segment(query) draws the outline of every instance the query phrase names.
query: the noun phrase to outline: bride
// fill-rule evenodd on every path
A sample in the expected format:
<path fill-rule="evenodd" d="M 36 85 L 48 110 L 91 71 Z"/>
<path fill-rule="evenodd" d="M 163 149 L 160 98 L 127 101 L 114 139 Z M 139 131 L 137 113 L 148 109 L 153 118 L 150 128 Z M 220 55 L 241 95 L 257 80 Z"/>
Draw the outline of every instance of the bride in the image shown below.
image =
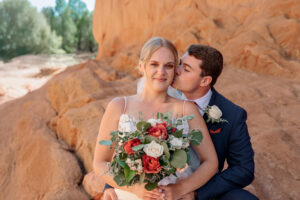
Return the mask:
<path fill-rule="evenodd" d="M 129 199 L 133 200 L 146 199 L 170 199 L 175 200 L 179 199 L 185 195 L 194 191 L 202 186 L 217 172 L 218 162 L 216 153 L 205 123 L 197 108 L 193 103 L 180 100 L 171 97 L 166 93 L 173 80 L 178 61 L 178 57 L 177 50 L 171 42 L 163 38 L 155 37 L 146 42 L 141 51 L 139 62 L 139 68 L 144 76 L 144 83 L 142 91 L 135 95 L 126 97 L 118 97 L 113 99 L 108 105 L 102 119 L 98 135 L 95 149 L 93 165 L 95 173 L 99 175 L 108 184 L 115 188 L 118 199 Z M 139 117 L 140 111 L 144 120 L 154 118 L 158 112 L 162 113 L 171 112 L 173 116 L 182 117 L 188 115 L 195 115 L 194 119 L 184 123 L 184 130 L 191 128 L 201 130 L 203 137 L 201 144 L 192 148 L 190 153 L 195 155 L 197 159 L 191 159 L 189 167 L 183 172 L 177 174 L 178 176 L 167 177 L 158 184 L 162 185 L 167 185 L 151 191 L 147 191 L 144 187 L 144 185 L 136 184 L 132 186 L 126 186 L 122 187 L 118 186 L 111 175 L 104 173 L 108 171 L 107 164 L 112 159 L 114 150 L 107 146 L 99 145 L 99 140 L 111 140 L 110 132 L 117 130 L 121 131 L 125 128 L 135 127 L 134 123 Z M 197 161 L 199 156 L 201 164 L 192 169 L 193 162 Z"/>

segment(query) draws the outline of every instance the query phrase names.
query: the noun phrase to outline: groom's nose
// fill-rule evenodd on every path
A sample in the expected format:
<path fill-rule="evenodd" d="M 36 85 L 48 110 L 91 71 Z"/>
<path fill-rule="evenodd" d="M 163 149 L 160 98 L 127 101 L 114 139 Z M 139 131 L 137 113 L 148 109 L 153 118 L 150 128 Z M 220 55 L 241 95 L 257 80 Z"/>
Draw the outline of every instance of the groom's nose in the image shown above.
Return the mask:
<path fill-rule="evenodd" d="M 178 77 L 181 73 L 181 69 L 180 71 L 181 66 L 179 64 L 178 67 L 176 69 L 176 74 Z"/>

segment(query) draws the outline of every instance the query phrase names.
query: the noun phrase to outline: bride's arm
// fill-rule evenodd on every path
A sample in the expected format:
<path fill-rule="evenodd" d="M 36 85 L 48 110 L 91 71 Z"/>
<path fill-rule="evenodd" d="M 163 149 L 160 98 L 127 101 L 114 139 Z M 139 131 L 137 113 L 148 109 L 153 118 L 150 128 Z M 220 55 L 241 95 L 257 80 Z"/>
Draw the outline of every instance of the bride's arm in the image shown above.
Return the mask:
<path fill-rule="evenodd" d="M 94 155 L 93 166 L 94 171 L 97 175 L 101 175 L 100 178 L 110 185 L 114 187 L 118 188 L 117 184 L 113 181 L 113 177 L 106 174 L 105 172 L 109 171 L 107 165 L 107 163 L 111 161 L 113 156 L 114 150 L 114 148 L 110 149 L 110 146 L 106 146 L 98 144 L 102 140 L 110 140 L 111 138 L 110 132 L 112 131 L 116 131 L 118 128 L 118 124 L 119 118 L 121 114 L 121 99 L 119 98 L 114 98 L 108 105 L 102 118 L 97 138 Z"/>
<path fill-rule="evenodd" d="M 113 179 L 113 177 L 105 173 L 109 171 L 107 163 L 111 161 L 114 153 L 114 148 L 110 149 L 110 146 L 99 145 L 100 140 L 110 140 L 111 138 L 110 132 L 118 130 L 118 124 L 121 113 L 122 115 L 122 111 L 124 100 L 120 98 L 114 98 L 108 105 L 102 118 L 96 143 L 94 155 L 93 166 L 94 172 L 101 177 L 102 180 L 113 187 L 128 191 L 136 194 L 141 197 L 142 196 L 146 197 L 147 196 L 151 196 L 155 197 L 157 194 L 157 190 L 149 192 L 144 189 L 142 185 L 137 184 L 133 186 L 128 186 L 121 187 L 117 185 Z"/>
<path fill-rule="evenodd" d="M 171 192 L 173 197 L 176 197 L 171 199 L 179 199 L 177 198 L 188 193 L 194 191 L 202 186 L 212 178 L 216 173 L 218 169 L 218 160 L 216 152 L 210 136 L 208 132 L 207 127 L 203 118 L 200 114 L 197 108 L 194 104 L 190 102 L 186 102 L 185 107 L 185 115 L 190 115 L 194 114 L 195 118 L 189 121 L 189 125 L 190 129 L 199 129 L 203 135 L 203 139 L 199 146 L 193 146 L 194 150 L 196 151 L 200 158 L 201 164 L 197 170 L 190 176 L 182 180 L 175 184 L 166 187 L 166 190 Z"/>

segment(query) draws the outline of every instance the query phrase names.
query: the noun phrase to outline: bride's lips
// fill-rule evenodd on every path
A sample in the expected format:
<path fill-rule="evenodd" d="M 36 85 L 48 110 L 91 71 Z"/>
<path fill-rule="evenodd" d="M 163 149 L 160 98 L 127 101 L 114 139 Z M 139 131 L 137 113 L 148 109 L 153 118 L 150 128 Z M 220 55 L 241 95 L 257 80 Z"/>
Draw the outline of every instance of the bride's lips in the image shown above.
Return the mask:
<path fill-rule="evenodd" d="M 163 82 L 167 80 L 166 78 L 154 78 L 154 80 L 161 82 Z"/>

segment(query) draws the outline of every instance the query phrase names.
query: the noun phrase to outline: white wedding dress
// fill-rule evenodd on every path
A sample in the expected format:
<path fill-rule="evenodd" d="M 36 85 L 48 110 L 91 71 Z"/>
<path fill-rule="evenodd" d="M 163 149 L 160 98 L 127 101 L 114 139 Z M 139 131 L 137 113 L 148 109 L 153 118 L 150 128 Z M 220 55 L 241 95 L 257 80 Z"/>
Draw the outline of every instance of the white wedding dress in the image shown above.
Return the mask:
<path fill-rule="evenodd" d="M 190 161 L 189 166 L 185 168 L 186 169 L 179 172 L 178 170 L 176 173 L 177 177 L 173 175 L 166 177 L 159 182 L 158 185 L 162 185 L 175 184 L 177 180 L 183 179 L 189 176 L 198 168 L 200 164 L 200 160 L 197 154 L 193 149 L 194 148 L 190 148 Z M 119 131 L 124 132 L 132 132 L 136 131 L 136 123 L 138 120 L 124 113 L 126 109 L 127 102 L 125 96 L 125 102 L 124 111 L 120 118 L 118 126 Z M 115 191 L 118 197 L 118 200 L 142 200 L 134 194 L 130 192 L 123 190 L 115 188 Z M 183 129 L 183 134 L 188 134 L 189 130 L 189 126 L 187 121 L 185 120 L 184 119 L 182 126 L 183 127 L 178 127 L 179 129 Z"/>

